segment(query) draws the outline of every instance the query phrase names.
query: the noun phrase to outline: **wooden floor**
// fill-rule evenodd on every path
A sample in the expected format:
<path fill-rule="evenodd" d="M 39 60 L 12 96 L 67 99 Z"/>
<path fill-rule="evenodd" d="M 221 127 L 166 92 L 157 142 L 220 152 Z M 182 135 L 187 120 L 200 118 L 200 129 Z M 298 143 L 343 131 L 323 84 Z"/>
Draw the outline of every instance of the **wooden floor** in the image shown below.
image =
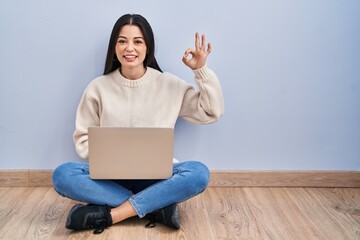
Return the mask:
<path fill-rule="evenodd" d="M 181 224 L 181 229 L 176 232 L 158 224 L 154 229 L 145 229 L 146 220 L 134 218 L 113 226 L 99 235 L 93 235 L 91 231 L 72 232 L 64 228 L 65 223 L 68 212 L 75 202 L 59 196 L 51 187 L 1 187 L 0 192 L 0 239 L 133 239 L 159 239 L 163 240 L 184 239 L 204 240 L 217 239 L 283 239 L 300 240 L 322 239 L 327 240 L 360 239 L 360 188 L 209 188 L 202 194 L 185 202 L 180 204 Z"/>

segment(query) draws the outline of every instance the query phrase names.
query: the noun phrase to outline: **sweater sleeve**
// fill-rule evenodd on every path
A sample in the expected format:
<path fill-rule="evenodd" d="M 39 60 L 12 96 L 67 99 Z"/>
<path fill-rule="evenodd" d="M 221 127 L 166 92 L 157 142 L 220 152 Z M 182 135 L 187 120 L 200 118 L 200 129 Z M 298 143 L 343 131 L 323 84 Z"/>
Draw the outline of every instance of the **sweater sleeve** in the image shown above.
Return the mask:
<path fill-rule="evenodd" d="M 199 69 L 194 70 L 195 80 L 199 88 L 199 91 L 194 88 L 193 86 L 189 85 L 185 93 L 179 115 L 190 122 L 204 124 L 211 123 L 216 121 L 223 115 L 224 111 L 224 101 L 221 87 L 218 79 L 215 73 L 206 66 Z"/>
<path fill-rule="evenodd" d="M 97 102 L 86 95 L 86 91 L 82 97 L 79 104 L 77 111 L 76 118 L 76 128 L 73 135 L 73 139 L 75 146 L 76 151 L 81 158 L 86 159 L 88 158 L 88 127 L 93 126 L 99 126 L 100 124 L 99 111 L 99 107 Z"/>

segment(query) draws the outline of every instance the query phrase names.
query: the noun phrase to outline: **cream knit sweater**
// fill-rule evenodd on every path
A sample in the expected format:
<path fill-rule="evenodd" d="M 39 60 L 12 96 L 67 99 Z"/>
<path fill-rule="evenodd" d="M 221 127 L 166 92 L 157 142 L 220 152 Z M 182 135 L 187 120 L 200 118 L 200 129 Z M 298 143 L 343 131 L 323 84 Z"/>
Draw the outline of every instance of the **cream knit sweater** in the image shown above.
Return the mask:
<path fill-rule="evenodd" d="M 88 127 L 92 126 L 133 127 L 161 127 L 174 128 L 178 116 L 182 116 L 187 120 L 194 123 L 204 124 L 215 122 L 224 113 L 224 102 L 221 87 L 217 77 L 213 71 L 205 66 L 203 68 L 193 71 L 195 75 L 195 80 L 199 88 L 199 91 L 195 89 L 193 85 L 188 84 L 174 75 L 169 73 L 162 73 L 152 68 L 148 67 L 144 76 L 137 80 L 128 80 L 121 75 L 118 69 L 106 75 L 98 77 L 89 84 L 85 90 L 78 106 L 76 118 L 76 128 L 73 137 L 76 150 L 80 157 L 88 159 L 88 138 L 87 131 Z"/>

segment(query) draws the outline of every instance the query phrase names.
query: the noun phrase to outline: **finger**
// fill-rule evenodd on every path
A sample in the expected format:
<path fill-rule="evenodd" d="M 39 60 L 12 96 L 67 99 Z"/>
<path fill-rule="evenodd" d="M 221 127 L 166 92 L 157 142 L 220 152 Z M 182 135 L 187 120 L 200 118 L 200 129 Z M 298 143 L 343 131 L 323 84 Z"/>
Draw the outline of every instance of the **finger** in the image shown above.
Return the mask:
<path fill-rule="evenodd" d="M 182 57 L 182 60 L 186 65 L 188 61 L 189 61 L 187 57 L 185 55 Z"/>
<path fill-rule="evenodd" d="M 207 56 L 211 53 L 212 49 L 211 43 L 209 42 L 207 47 L 206 56 Z"/>
<path fill-rule="evenodd" d="M 193 55 L 194 50 L 190 48 L 186 50 L 184 54 L 184 57 L 188 57 L 189 54 Z"/>
<path fill-rule="evenodd" d="M 182 58 L 183 64 L 184 62 L 187 66 L 189 64 L 191 59 L 187 58 L 189 57 L 184 55 Z"/>
<path fill-rule="evenodd" d="M 190 48 L 186 50 L 184 54 L 182 59 L 184 63 L 185 62 L 188 62 L 189 61 L 188 57 L 190 53 L 192 56 L 193 51 L 194 50 Z"/>
<path fill-rule="evenodd" d="M 206 41 L 205 35 L 203 33 L 201 41 L 201 49 L 205 51 Z"/>
<path fill-rule="evenodd" d="M 200 33 L 196 32 L 195 37 L 195 45 L 196 49 L 200 49 L 200 39 L 199 34 Z"/>

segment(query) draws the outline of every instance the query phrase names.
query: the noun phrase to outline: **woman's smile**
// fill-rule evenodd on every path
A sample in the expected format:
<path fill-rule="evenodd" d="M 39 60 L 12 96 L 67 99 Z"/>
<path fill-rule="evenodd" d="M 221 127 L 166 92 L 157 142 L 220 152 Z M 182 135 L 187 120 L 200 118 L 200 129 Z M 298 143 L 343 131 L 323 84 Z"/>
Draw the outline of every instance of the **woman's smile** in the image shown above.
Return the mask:
<path fill-rule="evenodd" d="M 124 55 L 123 57 L 126 61 L 131 62 L 135 61 L 137 57 L 138 56 L 132 55 Z"/>

